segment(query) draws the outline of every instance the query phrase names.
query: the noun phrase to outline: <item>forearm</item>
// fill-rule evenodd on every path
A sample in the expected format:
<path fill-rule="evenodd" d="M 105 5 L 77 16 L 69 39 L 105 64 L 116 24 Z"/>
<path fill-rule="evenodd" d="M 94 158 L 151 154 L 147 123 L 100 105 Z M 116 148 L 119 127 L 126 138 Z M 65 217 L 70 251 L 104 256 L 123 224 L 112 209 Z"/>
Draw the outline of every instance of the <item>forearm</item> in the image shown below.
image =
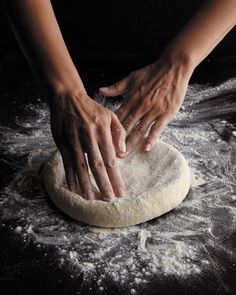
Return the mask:
<path fill-rule="evenodd" d="M 18 41 L 33 71 L 46 92 L 62 91 L 66 84 L 67 85 L 72 88 L 76 83 L 76 87 L 80 87 L 84 89 L 78 73 L 72 61 L 65 44 L 52 8 L 50 0 L 3 0 L 3 6 Z"/>
<path fill-rule="evenodd" d="M 183 29 L 169 45 L 164 52 L 163 55 L 171 59 L 174 64 L 179 62 L 184 64 L 193 71 L 196 66 L 204 60 L 207 56 L 215 47 L 236 24 L 236 0 L 207 0 L 203 6 L 192 18 L 185 26 Z"/>

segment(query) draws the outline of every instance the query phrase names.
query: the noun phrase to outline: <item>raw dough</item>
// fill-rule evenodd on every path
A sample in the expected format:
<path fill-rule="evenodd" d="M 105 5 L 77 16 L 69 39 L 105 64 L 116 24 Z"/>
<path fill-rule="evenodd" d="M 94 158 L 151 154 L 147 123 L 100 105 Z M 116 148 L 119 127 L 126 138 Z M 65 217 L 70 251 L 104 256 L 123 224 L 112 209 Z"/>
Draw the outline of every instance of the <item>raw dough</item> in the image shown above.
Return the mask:
<path fill-rule="evenodd" d="M 148 153 L 142 153 L 137 150 L 124 159 L 119 159 L 119 164 L 124 181 L 126 185 L 127 192 L 127 196 L 120 198 L 115 198 L 112 202 L 99 201 L 101 200 L 89 201 L 84 199 L 80 196 L 69 191 L 65 184 L 65 176 L 61 157 L 58 151 L 54 153 L 44 167 L 43 173 L 45 186 L 52 200 L 56 205 L 60 209 L 73 218 L 79 221 L 92 225 L 104 227 L 125 227 L 141 223 L 159 216 L 171 210 L 181 203 L 187 194 L 190 186 L 190 172 L 185 158 L 173 147 L 161 141 L 158 141 L 152 151 Z"/>

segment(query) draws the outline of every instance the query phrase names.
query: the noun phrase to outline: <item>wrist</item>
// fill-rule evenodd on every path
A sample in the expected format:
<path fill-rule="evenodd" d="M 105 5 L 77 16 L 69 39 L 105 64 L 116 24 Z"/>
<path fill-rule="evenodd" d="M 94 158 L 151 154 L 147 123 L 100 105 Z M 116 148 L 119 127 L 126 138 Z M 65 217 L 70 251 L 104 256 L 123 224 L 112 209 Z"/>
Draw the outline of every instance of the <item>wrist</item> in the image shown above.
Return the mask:
<path fill-rule="evenodd" d="M 84 87 L 80 85 L 79 81 L 74 81 L 74 83 L 63 83 L 58 81 L 58 83 L 51 90 L 46 93 L 48 103 L 50 108 L 56 106 L 64 106 L 66 101 L 69 103 L 76 100 L 76 101 L 81 102 L 88 97 L 87 93 Z"/>
<path fill-rule="evenodd" d="M 46 96 L 47 96 L 49 100 L 54 99 L 56 99 L 60 97 L 68 97 L 73 96 L 78 94 L 78 96 L 87 96 L 87 93 L 85 88 L 79 76 L 76 77 L 72 76 L 74 77 L 65 76 L 64 78 L 56 79 L 55 80 L 50 82 L 50 83 L 46 89 Z"/>
<path fill-rule="evenodd" d="M 164 60 L 165 62 L 170 64 L 171 66 L 176 67 L 182 69 L 183 76 L 184 75 L 185 75 L 190 78 L 193 72 L 197 65 L 192 55 L 188 51 L 181 49 L 180 50 L 177 48 L 173 48 L 170 46 L 165 49 L 160 58 L 160 60 Z"/>

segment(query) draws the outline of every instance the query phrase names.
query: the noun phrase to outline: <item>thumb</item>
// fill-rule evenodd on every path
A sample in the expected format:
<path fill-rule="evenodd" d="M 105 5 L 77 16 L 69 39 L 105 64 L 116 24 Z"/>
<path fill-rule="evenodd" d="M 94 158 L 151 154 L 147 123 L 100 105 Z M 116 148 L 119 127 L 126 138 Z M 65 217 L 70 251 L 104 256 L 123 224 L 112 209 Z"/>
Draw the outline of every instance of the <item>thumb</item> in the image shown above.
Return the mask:
<path fill-rule="evenodd" d="M 124 128 L 120 122 L 117 116 L 114 113 L 114 115 L 111 122 L 111 130 L 113 141 L 114 146 L 118 156 L 124 156 L 126 153 L 126 142 L 125 144 L 126 136 L 126 132 Z"/>
<path fill-rule="evenodd" d="M 117 96 L 123 94 L 128 84 L 128 78 L 124 78 L 124 79 L 120 81 L 115 83 L 115 84 L 105 87 L 103 87 L 99 88 L 100 93 L 105 96 L 112 96 L 110 97 Z"/>

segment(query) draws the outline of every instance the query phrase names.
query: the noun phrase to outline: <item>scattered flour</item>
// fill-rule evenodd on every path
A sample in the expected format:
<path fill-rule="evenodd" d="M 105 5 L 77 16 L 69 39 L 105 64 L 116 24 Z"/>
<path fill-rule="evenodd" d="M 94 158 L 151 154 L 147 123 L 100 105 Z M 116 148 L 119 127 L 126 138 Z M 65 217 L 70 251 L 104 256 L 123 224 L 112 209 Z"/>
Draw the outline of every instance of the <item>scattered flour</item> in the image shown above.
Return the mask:
<path fill-rule="evenodd" d="M 220 109 L 211 98 L 225 93 L 235 86 L 236 80 L 234 79 L 214 87 L 195 85 L 190 86 L 183 106 L 176 119 L 166 129 L 162 136 L 163 140 L 178 148 L 188 160 L 192 173 L 192 185 L 187 198 L 178 208 L 162 217 L 140 225 L 122 229 L 104 229 L 84 225 L 67 218 L 57 209 L 53 206 L 42 188 L 40 172 L 40 166 L 48 157 L 55 147 L 51 137 L 49 122 L 49 113 L 46 105 L 42 103 L 40 108 L 34 109 L 35 116 L 22 121 L 18 118 L 18 124 L 23 128 L 21 132 L 0 125 L 0 135 L 2 139 L 0 145 L 7 159 L 11 157 L 15 160 L 8 163 L 18 173 L 12 183 L 4 188 L 0 197 L 1 215 L 2 221 L 16 220 L 16 226 L 12 229 L 26 244 L 28 239 L 33 240 L 38 247 L 44 247 L 46 251 L 48 245 L 55 247 L 55 251 L 61 266 L 71 270 L 72 276 L 76 279 L 82 272 L 84 281 L 89 282 L 95 280 L 99 291 L 103 292 L 107 278 L 121 286 L 129 284 L 130 288 L 130 294 L 137 294 L 141 286 L 145 286 L 152 278 L 171 276 L 184 278 L 201 275 L 201 273 L 213 269 L 216 276 L 222 271 L 220 263 L 215 257 L 211 257 L 211 248 L 217 249 L 229 256 L 236 255 L 236 251 L 227 242 L 226 237 L 235 231 L 236 213 L 236 190 L 235 181 L 236 169 L 234 141 L 226 142 L 222 136 L 226 129 L 234 138 L 235 134 L 234 127 L 229 122 L 221 120 L 221 115 L 236 112 L 236 104 Z M 22 161 L 23 157 L 29 161 L 27 165 Z M 223 96 L 221 103 L 228 104 Z M 97 99 L 104 102 L 104 99 L 98 96 Z M 6 226 L 4 221 L 1 226 Z"/>

